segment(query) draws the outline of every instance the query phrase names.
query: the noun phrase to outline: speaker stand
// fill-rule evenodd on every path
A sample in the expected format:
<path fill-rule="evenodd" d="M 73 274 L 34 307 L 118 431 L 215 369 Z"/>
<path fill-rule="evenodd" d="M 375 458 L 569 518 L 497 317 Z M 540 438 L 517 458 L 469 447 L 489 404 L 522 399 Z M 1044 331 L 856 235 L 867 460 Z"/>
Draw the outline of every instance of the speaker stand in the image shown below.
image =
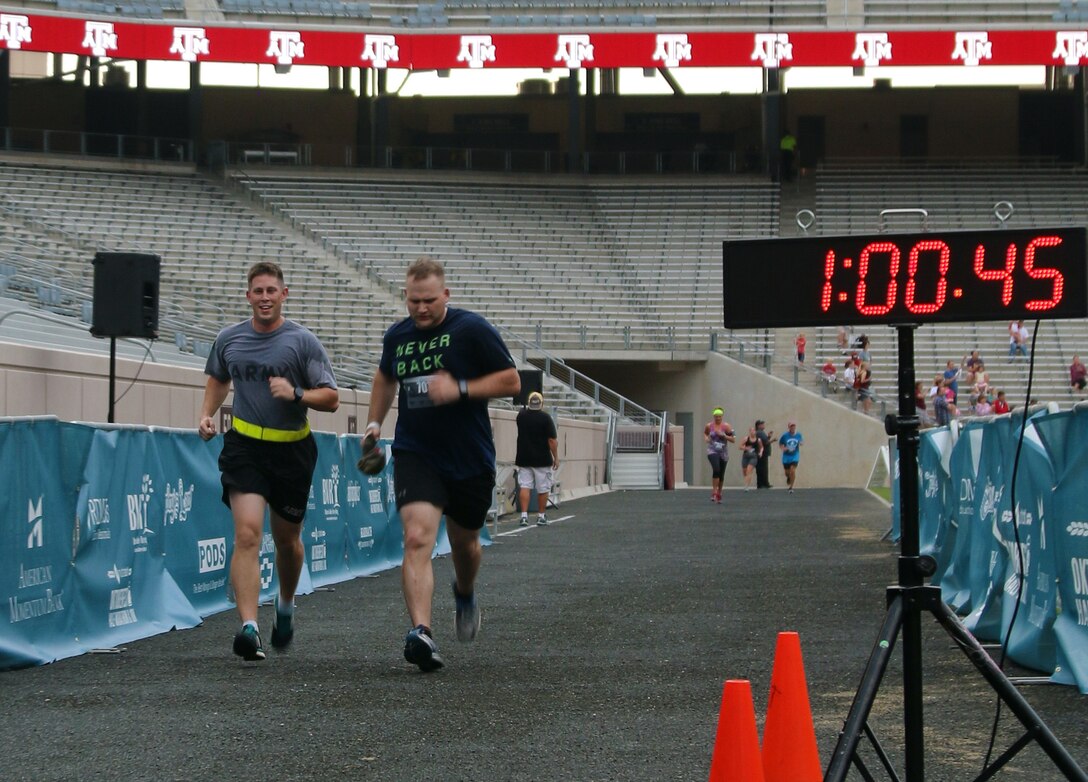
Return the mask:
<path fill-rule="evenodd" d="M 116 374 L 116 337 L 111 335 L 110 340 L 109 369 L 108 386 L 108 410 L 107 421 L 112 425 L 115 421 L 115 396 Z"/>

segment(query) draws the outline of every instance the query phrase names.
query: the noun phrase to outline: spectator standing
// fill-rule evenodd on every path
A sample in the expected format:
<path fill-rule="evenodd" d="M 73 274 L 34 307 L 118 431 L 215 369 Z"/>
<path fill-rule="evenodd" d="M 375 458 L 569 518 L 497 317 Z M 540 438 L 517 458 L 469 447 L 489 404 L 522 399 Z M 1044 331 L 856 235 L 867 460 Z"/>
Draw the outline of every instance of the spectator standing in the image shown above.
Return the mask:
<path fill-rule="evenodd" d="M 1005 391 L 1001 390 L 997 390 L 996 394 L 996 398 L 993 404 L 993 414 L 1002 414 L 1010 412 L 1010 409 L 1006 399 Z"/>
<path fill-rule="evenodd" d="M 1083 392 L 1088 382 L 1088 369 L 1080 360 L 1078 355 L 1074 355 L 1069 369 L 1070 377 L 1070 387 L 1076 391 Z"/>
<path fill-rule="evenodd" d="M 920 425 L 927 426 L 933 423 L 932 419 L 927 410 L 926 397 L 922 381 L 916 381 L 914 391 L 914 398 L 916 410 L 916 414 L 919 419 Z"/>
<path fill-rule="evenodd" d="M 857 397 L 862 406 L 864 413 L 868 414 L 871 409 L 873 395 L 871 387 L 872 379 L 868 363 L 863 361 L 858 368 L 855 380 L 855 386 L 857 390 Z"/>
<path fill-rule="evenodd" d="M 804 332 L 800 332 L 795 339 L 794 342 L 796 350 L 796 355 L 798 363 L 803 365 L 805 361 L 807 339 Z"/>
<path fill-rule="evenodd" d="M 765 429 L 765 421 L 760 419 L 755 422 L 756 437 L 760 440 L 762 448 L 757 461 L 756 469 L 757 489 L 768 489 L 772 487 L 769 481 L 769 467 L 770 446 L 773 436 L 773 431 L 769 431 Z"/>
<path fill-rule="evenodd" d="M 541 526 L 548 524 L 546 514 L 548 496 L 553 486 L 554 472 L 559 467 L 557 431 L 552 417 L 543 411 L 544 399 L 542 393 L 534 391 L 529 396 L 526 407 L 518 413 L 516 421 L 518 434 L 515 461 L 518 475 L 520 519 L 520 526 L 528 526 L 528 508 L 531 490 L 536 489 L 538 512 L 536 523 Z"/>
<path fill-rule="evenodd" d="M 782 452 L 782 462 L 789 493 L 793 494 L 800 454 L 800 448 L 803 442 L 803 437 L 797 429 L 797 423 L 791 420 L 788 424 L 788 431 L 782 434 L 779 440 L 779 445 Z"/>

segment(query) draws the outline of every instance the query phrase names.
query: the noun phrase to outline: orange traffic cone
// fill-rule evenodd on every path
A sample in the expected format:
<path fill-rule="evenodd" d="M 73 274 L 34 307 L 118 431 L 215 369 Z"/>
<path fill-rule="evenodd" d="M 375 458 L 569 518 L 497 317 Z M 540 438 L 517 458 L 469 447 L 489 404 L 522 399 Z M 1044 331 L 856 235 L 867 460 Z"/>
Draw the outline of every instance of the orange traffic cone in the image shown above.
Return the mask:
<path fill-rule="evenodd" d="M 710 770 L 709 782 L 765 782 L 759 750 L 759 743 L 750 684 L 748 680 L 728 680 L 724 685 L 719 719 Z"/>
<path fill-rule="evenodd" d="M 802 659 L 799 635 L 795 632 L 783 632 L 778 635 L 763 737 L 762 753 L 765 782 L 821 782 L 822 774 Z"/>

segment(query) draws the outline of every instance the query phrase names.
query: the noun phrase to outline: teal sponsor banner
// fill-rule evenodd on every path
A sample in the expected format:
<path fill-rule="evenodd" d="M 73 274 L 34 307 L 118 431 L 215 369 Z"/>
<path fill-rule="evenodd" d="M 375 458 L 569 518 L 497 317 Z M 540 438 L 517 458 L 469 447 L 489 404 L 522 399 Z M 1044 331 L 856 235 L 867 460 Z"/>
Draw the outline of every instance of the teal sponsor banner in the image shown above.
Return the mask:
<path fill-rule="evenodd" d="M 354 576 L 369 575 L 400 564 L 403 558 L 403 532 L 395 506 L 393 479 L 393 463 L 388 440 L 381 440 L 378 445 L 386 450 L 386 464 L 381 473 L 372 476 L 361 473 L 354 466 L 359 457 L 359 438 L 350 436 L 342 439 L 342 447 L 346 464 L 352 465 L 350 483 L 359 482 L 358 500 L 351 499 L 345 508 L 344 517 L 346 525 L 347 560 L 350 571 Z M 356 495 L 352 489 L 352 499 Z"/>
<path fill-rule="evenodd" d="M 228 582 L 230 558 L 233 552 L 234 529 L 230 511 L 222 501 L 222 488 L 217 463 L 222 447 L 222 438 L 217 437 L 205 442 L 195 431 L 170 430 L 155 433 L 159 459 L 163 475 L 164 529 L 167 568 L 182 592 L 200 616 L 205 617 L 230 608 Z"/>
<path fill-rule="evenodd" d="M 322 586 L 347 580 L 353 577 L 348 565 L 348 527 L 344 515 L 350 503 L 358 504 L 361 493 L 360 474 L 355 466 L 356 459 L 352 459 L 348 468 L 342 451 L 343 441 L 334 434 L 314 433 L 318 448 L 318 460 L 315 468 L 309 501 L 302 531 L 302 539 L 311 580 L 314 586 Z"/>
<path fill-rule="evenodd" d="M 1052 529 L 1054 473 L 1049 455 L 1035 425 L 1037 418 L 1030 420 L 1025 433 L 1015 480 L 1015 506 L 1013 510 L 1016 526 L 1004 524 L 1000 527 L 1001 541 L 1006 550 L 1000 635 L 1001 639 L 1008 638 L 1008 656 L 1019 664 L 1040 671 L 1053 672 L 1057 664 L 1056 643 L 1053 626 L 1057 611 L 1057 584 L 1055 536 Z M 1018 422 L 1010 431 L 1010 436 L 1019 437 Z M 1010 456 L 1015 453 L 1014 441 L 1009 449 Z"/>
<path fill-rule="evenodd" d="M 950 472 L 954 494 L 950 509 L 949 528 L 946 545 L 949 549 L 940 585 L 943 600 L 957 612 L 965 614 L 971 610 L 971 567 L 973 547 L 977 544 L 976 519 L 982 494 L 977 484 L 979 479 L 978 466 L 981 455 L 983 426 L 979 421 L 967 424 L 960 432 L 949 457 Z"/>
<path fill-rule="evenodd" d="M 889 451 L 890 474 L 891 478 L 891 524 L 889 538 L 895 542 L 899 542 L 901 535 L 900 519 L 901 509 L 900 494 L 901 490 L 900 475 L 901 465 L 897 443 L 897 438 L 890 438 L 888 447 Z"/>
<path fill-rule="evenodd" d="M 1055 481 L 1044 529 L 1054 544 L 1057 598 L 1060 602 L 1060 610 L 1053 623 L 1056 646 L 1056 662 L 1053 680 L 1060 683 L 1075 684 L 1082 693 L 1088 694 L 1088 503 L 1085 498 L 1085 477 L 1088 473 L 1088 449 L 1085 445 L 1088 434 L 1088 410 L 1076 409 L 1071 412 L 1060 413 L 1039 419 L 1035 423 L 1052 464 Z"/>
<path fill-rule="evenodd" d="M 0 670 L 50 662 L 83 652 L 71 629 L 75 582 L 71 567 L 75 511 L 74 483 L 64 483 L 59 465 L 62 461 L 62 436 L 59 424 L 55 419 L 0 421 L 0 460 L 4 465 L 3 489 L 0 493 L 0 584 L 4 601 L 0 633 Z"/>
<path fill-rule="evenodd" d="M 97 429 L 91 441 L 76 512 L 81 528 L 89 523 L 93 507 L 99 508 L 106 518 L 95 536 L 80 539 L 75 554 L 75 589 L 72 602 L 73 628 L 81 644 L 88 648 L 111 647 L 172 629 L 190 628 L 200 623 L 200 617 L 166 569 L 165 503 L 165 480 L 153 433 L 140 428 Z"/>
<path fill-rule="evenodd" d="M 950 502 L 954 495 L 948 471 L 948 463 L 952 445 L 951 431 L 946 427 L 922 431 L 920 438 L 918 455 L 919 467 L 919 545 L 921 554 L 934 557 L 937 563 L 937 570 L 931 580 L 932 584 L 939 585 L 948 562 L 945 553 L 945 544 L 950 528 Z"/>

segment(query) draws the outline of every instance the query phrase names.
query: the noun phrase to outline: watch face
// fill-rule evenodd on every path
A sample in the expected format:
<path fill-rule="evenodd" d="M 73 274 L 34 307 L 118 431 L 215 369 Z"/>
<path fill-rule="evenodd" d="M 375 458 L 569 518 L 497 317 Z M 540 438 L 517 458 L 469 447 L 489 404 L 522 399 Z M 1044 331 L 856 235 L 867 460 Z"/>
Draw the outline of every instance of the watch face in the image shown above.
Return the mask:
<path fill-rule="evenodd" d="M 1085 227 L 1020 230 L 964 231 L 728 241 L 723 243 L 723 287 L 724 325 L 729 328 L 822 325 L 894 324 L 1008 319 L 1073 318 L 1088 315 L 1088 280 Z"/>

